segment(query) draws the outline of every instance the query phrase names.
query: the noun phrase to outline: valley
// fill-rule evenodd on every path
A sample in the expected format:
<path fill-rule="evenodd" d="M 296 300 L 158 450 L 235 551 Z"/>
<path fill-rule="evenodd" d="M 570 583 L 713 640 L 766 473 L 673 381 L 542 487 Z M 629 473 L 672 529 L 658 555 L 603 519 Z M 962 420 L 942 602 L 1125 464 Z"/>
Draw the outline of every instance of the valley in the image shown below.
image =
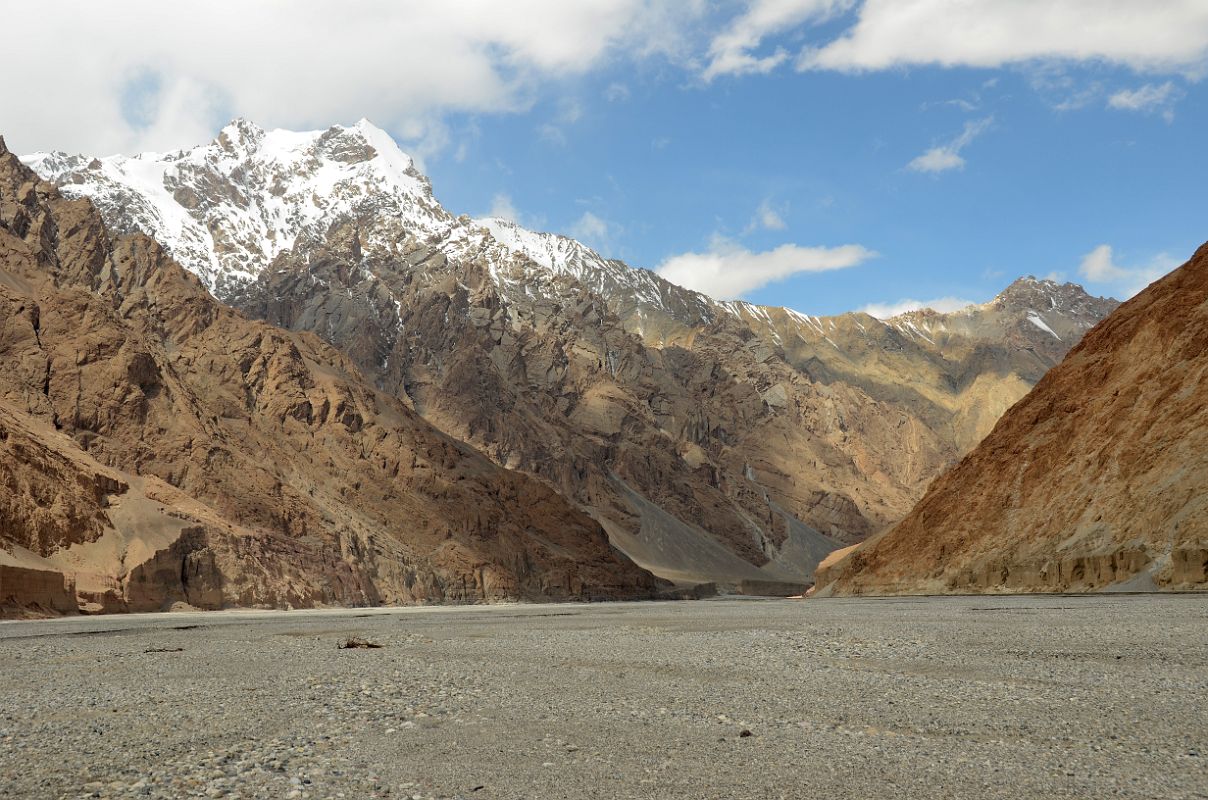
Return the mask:
<path fill-rule="evenodd" d="M 442 432 L 468 444 L 502 467 L 532 476 L 591 516 L 626 558 L 678 586 L 776 579 L 806 586 L 826 553 L 869 537 L 904 516 L 933 478 L 961 457 L 1090 328 L 1118 305 L 1071 285 L 1024 277 L 984 304 L 945 314 L 922 310 L 884 321 L 860 312 L 825 318 L 740 302 L 719 302 L 599 254 L 571 238 L 528 230 L 504 219 L 455 216 L 440 205 L 428 180 L 385 132 L 367 121 L 310 132 L 267 130 L 238 118 L 208 144 L 172 153 L 98 159 L 51 152 L 23 158 L 69 197 L 89 198 L 115 233 L 150 235 L 221 300 L 250 316 L 288 330 L 313 333 L 348 357 L 374 389 L 397 400 Z"/>
<path fill-rule="evenodd" d="M 1201 247 L 1190 260 L 1118 308 L 998 422 L 993 431 L 959 464 L 936 480 L 905 520 L 857 547 L 831 556 L 819 571 L 821 593 L 936 593 L 1198 589 L 1208 584 L 1208 287 L 1208 246 Z"/>
<path fill-rule="evenodd" d="M 39 0 L 4 4 L 6 74 L 0 85 L 0 800 L 1208 800 L 1208 250 L 1203 178 L 1208 172 L 1208 0 L 632 0 L 197 2 Z"/>
<path fill-rule="evenodd" d="M 861 799 L 947 796 L 1026 799 L 1107 797 L 1191 799 L 1203 796 L 1208 615 L 1202 596 L 847 599 L 826 601 L 716 600 L 675 603 L 624 603 L 138 615 L 0 623 L 0 782 L 13 797 L 93 796 L 110 798 L 208 796 L 459 798 L 599 797 L 791 798 L 819 794 Z M 381 649 L 337 649 L 350 637 L 362 637 Z"/>

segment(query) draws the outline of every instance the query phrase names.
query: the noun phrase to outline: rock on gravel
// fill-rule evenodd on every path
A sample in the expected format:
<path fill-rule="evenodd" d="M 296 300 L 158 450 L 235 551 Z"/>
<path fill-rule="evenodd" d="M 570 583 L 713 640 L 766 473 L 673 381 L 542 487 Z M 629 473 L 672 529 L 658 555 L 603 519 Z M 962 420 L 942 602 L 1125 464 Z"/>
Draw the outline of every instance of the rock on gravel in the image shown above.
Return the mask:
<path fill-rule="evenodd" d="M 0 623 L 0 796 L 7 798 L 783 798 L 1208 798 L 1208 596 L 1129 596 L 790 601 L 723 600 L 668 603 L 139 615 Z M 384 645 L 381 649 L 337 649 L 353 636 Z"/>

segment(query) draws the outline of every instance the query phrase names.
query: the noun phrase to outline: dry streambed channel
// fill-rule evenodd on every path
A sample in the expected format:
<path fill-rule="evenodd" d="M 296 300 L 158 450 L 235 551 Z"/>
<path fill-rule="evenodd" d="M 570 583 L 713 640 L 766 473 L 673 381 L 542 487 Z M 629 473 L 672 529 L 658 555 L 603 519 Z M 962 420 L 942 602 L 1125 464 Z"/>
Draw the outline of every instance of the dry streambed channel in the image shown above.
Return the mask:
<path fill-rule="evenodd" d="M 695 602 L 161 614 L 0 623 L 0 797 L 529 798 L 1109 798 L 1208 798 L 1208 596 L 920 598 L 789 601 L 726 599 Z"/>

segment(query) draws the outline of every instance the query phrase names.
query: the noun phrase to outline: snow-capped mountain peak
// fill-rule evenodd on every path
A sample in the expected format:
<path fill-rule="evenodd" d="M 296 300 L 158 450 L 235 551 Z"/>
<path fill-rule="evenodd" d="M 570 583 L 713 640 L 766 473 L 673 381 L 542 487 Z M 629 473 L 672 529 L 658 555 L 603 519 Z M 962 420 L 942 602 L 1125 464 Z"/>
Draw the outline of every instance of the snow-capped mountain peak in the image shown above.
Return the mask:
<path fill-rule="evenodd" d="M 722 315 L 742 319 L 780 345 L 783 333 L 771 329 L 767 313 L 748 304 L 718 304 L 697 293 L 673 285 L 652 272 L 609 259 L 574 238 L 531 230 L 498 216 L 476 219 L 450 214 L 435 197 L 427 179 L 388 133 L 364 118 L 354 124 L 310 131 L 268 130 L 240 117 L 227 124 L 212 141 L 184 151 L 98 158 L 43 152 L 24 158 L 30 166 L 69 195 L 88 196 L 96 203 L 109 225 L 123 232 L 141 230 L 156 239 L 182 264 L 197 274 L 220 299 L 233 300 L 288 250 L 304 257 L 306 245 L 322 245 L 336 227 L 352 222 L 362 253 L 393 261 L 415 242 L 441 251 L 449 260 L 480 263 L 504 297 L 562 297 L 585 289 L 602 297 L 637 333 L 659 342 L 686 326 L 705 325 Z M 931 343 L 957 329 L 965 335 L 997 335 L 1020 320 L 1057 341 L 1073 340 L 1103 316 L 1105 305 L 1076 286 L 1028 277 L 1018 280 L 990 302 L 945 315 L 922 309 L 882 322 L 907 336 Z"/>
<path fill-rule="evenodd" d="M 69 195 L 91 197 L 111 225 L 122 231 L 140 230 L 156 238 L 185 266 L 198 274 L 217 295 L 224 298 L 255 279 L 279 254 L 294 247 L 303 236 L 318 240 L 336 220 L 368 211 L 394 220 L 413 235 L 425 236 L 449 228 L 455 221 L 434 199 L 428 181 L 387 133 L 363 118 L 352 127 L 336 126 L 320 131 L 265 130 L 242 117 L 227 124 L 213 141 L 188 150 L 96 159 L 57 152 L 32 154 L 23 159 L 43 177 L 57 183 Z"/>
<path fill-rule="evenodd" d="M 672 285 L 648 270 L 630 268 L 567 236 L 531 231 L 507 219 L 455 216 L 439 204 L 428 180 L 389 134 L 364 118 L 352 125 L 312 131 L 266 130 L 242 117 L 228 123 L 212 141 L 184 151 L 100 158 L 41 152 L 23 159 L 43 177 L 58 184 L 67 195 L 91 197 L 110 225 L 121 232 L 142 231 L 158 240 L 183 266 L 195 272 L 220 299 L 230 300 L 259 278 L 283 252 L 322 242 L 336 226 L 353 221 L 364 254 L 395 256 L 412 240 L 440 249 L 449 259 L 481 261 L 504 296 L 514 297 L 576 291 L 570 280 L 607 298 L 621 313 L 639 316 L 638 331 L 652 329 L 644 320 L 653 313 L 693 324 L 710 319 L 718 309 L 704 296 Z"/>

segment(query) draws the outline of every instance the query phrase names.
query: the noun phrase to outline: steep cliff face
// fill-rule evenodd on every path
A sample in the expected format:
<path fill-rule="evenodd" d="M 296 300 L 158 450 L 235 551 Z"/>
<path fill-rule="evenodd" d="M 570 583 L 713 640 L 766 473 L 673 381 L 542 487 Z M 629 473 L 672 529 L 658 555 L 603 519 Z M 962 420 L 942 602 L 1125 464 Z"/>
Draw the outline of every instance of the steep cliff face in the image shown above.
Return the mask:
<path fill-rule="evenodd" d="M 939 478 L 905 519 L 884 534 L 852 550 L 823 569 L 820 581 L 831 594 L 1132 589 L 1208 589 L 1208 245 L 1186 264 L 1117 309 L 1001 419 L 989 436 L 956 467 Z"/>
<path fill-rule="evenodd" d="M 819 553 L 862 539 L 904 515 L 933 477 L 958 458 L 1114 303 L 1088 297 L 1076 287 L 1023 281 L 991 303 L 954 315 L 919 314 L 882 321 L 858 313 L 825 319 L 742 303 L 720 303 L 598 254 L 570 238 L 530 231 L 506 220 L 456 217 L 438 204 L 427 181 L 387 135 L 366 122 L 314 132 L 265 131 L 238 119 L 209 144 L 174 153 L 100 159 L 58 154 L 31 155 L 27 161 L 71 194 L 92 197 L 112 226 L 151 233 L 224 299 L 252 316 L 292 330 L 313 332 L 346 354 L 379 389 L 398 398 L 445 432 L 479 449 L 500 465 L 535 475 L 597 518 L 617 545 L 654 572 L 682 581 L 809 580 Z"/>
<path fill-rule="evenodd" d="M 365 383 L 353 362 L 313 335 L 283 331 L 224 307 L 150 239 L 140 234 L 111 237 L 89 200 L 67 200 L 0 146 L 0 402 L 0 481 L 10 490 L 0 502 L 2 564 L 25 569 L 57 570 L 74 581 L 84 600 L 104 609 L 157 608 L 177 600 L 201 606 L 649 596 L 654 580 L 612 548 L 600 526 L 535 479 L 497 467 L 465 445 L 438 432 L 398 400 Z"/>
<path fill-rule="evenodd" d="M 787 364 L 774 347 L 733 316 L 723 315 L 683 343 L 653 347 L 628 327 L 605 300 L 566 276 L 552 278 L 530 294 L 501 289 L 490 259 L 469 252 L 454 260 L 429 244 L 403 241 L 393 251 L 357 249 L 371 220 L 333 224 L 324 246 L 285 255 L 235 302 L 252 315 L 286 327 L 321 332 L 391 394 L 408 398 L 426 419 L 508 467 L 536 475 L 592 512 L 614 535 L 614 541 L 650 569 L 677 579 L 736 582 L 746 578 L 809 579 L 814 561 L 796 541 L 799 535 L 834 546 L 866 536 L 908 505 L 920 485 L 954 454 L 929 431 L 849 385 L 820 385 Z M 725 570 L 697 563 L 692 554 L 720 543 L 732 555 Z M 669 546 L 634 550 L 632 537 L 648 538 L 656 527 Z M 649 517 L 654 507 L 670 516 L 657 524 Z"/>

